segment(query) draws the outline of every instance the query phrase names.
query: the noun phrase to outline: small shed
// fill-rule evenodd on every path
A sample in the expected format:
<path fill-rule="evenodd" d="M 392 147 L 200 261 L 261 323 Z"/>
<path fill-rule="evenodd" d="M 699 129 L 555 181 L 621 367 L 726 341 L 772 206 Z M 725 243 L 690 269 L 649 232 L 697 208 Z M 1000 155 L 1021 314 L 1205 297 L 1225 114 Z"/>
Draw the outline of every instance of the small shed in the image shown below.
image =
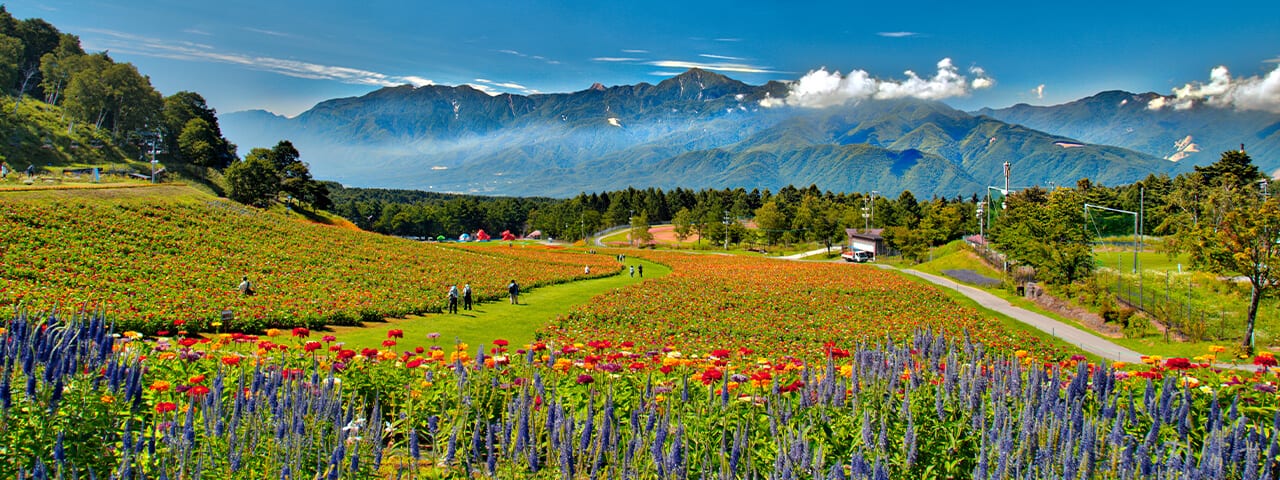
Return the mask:
<path fill-rule="evenodd" d="M 846 229 L 847 240 L 846 244 L 851 250 L 871 252 L 877 256 L 889 254 L 889 249 L 882 235 L 883 229 Z"/>

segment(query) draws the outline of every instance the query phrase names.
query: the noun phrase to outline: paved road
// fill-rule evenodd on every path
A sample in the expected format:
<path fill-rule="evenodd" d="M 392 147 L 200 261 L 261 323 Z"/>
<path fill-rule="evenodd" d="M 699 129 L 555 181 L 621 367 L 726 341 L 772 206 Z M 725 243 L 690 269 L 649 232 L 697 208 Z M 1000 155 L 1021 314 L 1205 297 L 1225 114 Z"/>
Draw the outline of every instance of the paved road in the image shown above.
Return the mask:
<path fill-rule="evenodd" d="M 1014 306 L 1005 300 L 979 289 L 958 283 L 949 279 L 910 269 L 902 269 L 903 272 L 923 278 L 935 284 L 955 290 L 974 300 L 981 305 L 1039 329 L 1100 357 L 1131 363 L 1140 363 L 1142 354 L 1116 344 L 1076 327 L 1028 310 Z"/>

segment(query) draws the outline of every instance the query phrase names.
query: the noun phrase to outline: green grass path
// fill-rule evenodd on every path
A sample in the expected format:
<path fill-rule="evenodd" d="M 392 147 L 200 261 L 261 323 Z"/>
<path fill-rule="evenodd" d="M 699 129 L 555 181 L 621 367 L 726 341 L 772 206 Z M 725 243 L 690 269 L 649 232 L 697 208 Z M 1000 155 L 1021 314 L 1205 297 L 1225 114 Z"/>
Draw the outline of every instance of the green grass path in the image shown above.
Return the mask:
<path fill-rule="evenodd" d="M 572 307 L 587 303 L 595 296 L 649 279 L 664 277 L 672 271 L 669 267 L 639 259 L 627 258 L 626 265 L 643 265 L 644 278 L 630 276 L 626 268 L 620 274 L 602 278 L 577 281 L 531 289 L 520 294 L 520 305 L 511 305 L 506 297 L 476 305 L 469 311 L 463 310 L 460 303 L 458 314 L 431 314 L 398 319 L 389 319 L 385 322 L 366 323 L 363 327 L 331 327 L 332 332 L 317 332 L 312 336 L 333 334 L 349 348 L 358 350 L 365 347 L 380 348 L 390 329 L 403 329 L 404 339 L 398 339 L 397 349 L 402 350 L 416 346 L 451 345 L 457 340 L 468 344 L 473 352 L 478 345 L 490 343 L 493 339 L 506 339 L 514 347 L 532 342 L 535 338 L 535 332 L 549 321 L 570 311 Z M 432 340 L 428 338 L 428 333 L 440 333 L 439 338 Z"/>

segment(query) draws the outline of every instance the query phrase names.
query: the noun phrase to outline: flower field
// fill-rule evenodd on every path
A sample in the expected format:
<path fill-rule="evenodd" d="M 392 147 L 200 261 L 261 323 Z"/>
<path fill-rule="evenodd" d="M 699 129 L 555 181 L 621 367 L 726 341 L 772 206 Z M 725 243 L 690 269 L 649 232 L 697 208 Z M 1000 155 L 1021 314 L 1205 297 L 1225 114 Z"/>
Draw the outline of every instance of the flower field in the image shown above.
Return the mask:
<path fill-rule="evenodd" d="M 633 254 L 674 268 L 672 275 L 602 296 L 558 319 L 546 332 L 547 336 L 565 341 L 582 341 L 598 338 L 625 339 L 647 347 L 675 346 L 683 350 L 746 349 L 769 355 L 791 355 L 808 359 L 821 358 L 826 341 L 847 346 L 855 342 L 910 338 L 919 328 L 970 336 L 972 340 L 1006 353 L 1020 349 L 1037 352 L 1042 359 L 1066 355 L 1034 336 L 1004 329 L 997 320 L 983 316 L 972 308 L 956 304 L 938 290 L 876 268 L 827 263 L 791 262 L 756 258 L 654 251 Z"/>
<path fill-rule="evenodd" d="M 471 282 L 479 299 L 504 296 L 506 282 L 515 278 L 525 287 L 562 282 L 583 276 L 583 265 L 590 265 L 594 276 L 615 273 L 619 266 L 610 258 L 525 247 L 466 250 L 381 236 L 289 220 L 279 215 L 248 209 L 226 201 L 151 198 L 98 201 L 72 199 L 49 202 L 29 202 L 7 197 L 0 223 L 0 309 L 21 305 L 34 311 L 94 309 L 105 311 L 120 328 L 152 333 L 168 330 L 177 319 L 190 331 L 259 331 L 268 327 L 320 326 L 443 310 L 447 285 Z M 258 295 L 241 296 L 236 288 L 242 275 L 248 275 Z M 235 323 L 217 326 L 226 308 L 234 312 Z"/>
<path fill-rule="evenodd" d="M 694 478 L 875 479 L 898 478 L 1275 478 L 1278 453 L 1274 358 L 1260 356 L 1258 372 L 1240 379 L 1183 359 L 1155 360 L 1135 373 L 1073 359 L 1046 364 L 1024 353 L 1002 354 L 969 340 L 918 330 L 898 343 L 867 342 L 845 349 L 829 345 L 827 360 L 811 364 L 732 351 L 641 350 L 625 341 L 599 339 L 577 344 L 453 345 L 354 352 L 301 328 L 274 337 L 230 334 L 204 339 L 115 336 L 102 318 L 34 318 L 19 315 L 0 336 L 0 472 L 4 478 L 282 478 L 286 479 L 443 478 Z"/>

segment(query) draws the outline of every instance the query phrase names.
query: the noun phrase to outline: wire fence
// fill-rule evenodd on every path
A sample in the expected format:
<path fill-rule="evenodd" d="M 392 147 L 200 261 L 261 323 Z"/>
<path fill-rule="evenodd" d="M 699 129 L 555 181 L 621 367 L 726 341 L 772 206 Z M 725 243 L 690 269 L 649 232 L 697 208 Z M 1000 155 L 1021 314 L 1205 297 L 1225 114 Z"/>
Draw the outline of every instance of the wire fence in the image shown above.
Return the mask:
<path fill-rule="evenodd" d="M 1246 312 L 1201 292 L 1190 275 L 1174 275 L 1170 272 L 1163 273 L 1145 272 L 1141 275 L 1099 272 L 1099 279 L 1114 295 L 1118 303 L 1142 312 L 1166 326 L 1166 341 L 1171 333 L 1191 341 L 1241 341 Z"/>

